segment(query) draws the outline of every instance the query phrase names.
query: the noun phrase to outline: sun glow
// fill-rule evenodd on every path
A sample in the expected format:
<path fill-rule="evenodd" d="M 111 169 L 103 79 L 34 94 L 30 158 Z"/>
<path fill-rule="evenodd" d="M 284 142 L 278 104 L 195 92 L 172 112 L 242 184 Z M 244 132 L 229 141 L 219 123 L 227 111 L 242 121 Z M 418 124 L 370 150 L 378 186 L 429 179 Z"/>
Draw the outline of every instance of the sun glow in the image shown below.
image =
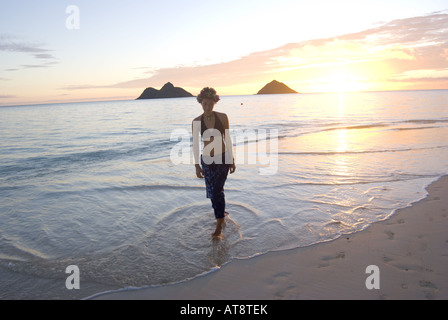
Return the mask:
<path fill-rule="evenodd" d="M 319 82 L 316 86 L 317 90 L 323 92 L 339 92 L 337 93 L 350 92 L 362 91 L 367 88 L 367 84 L 354 76 L 348 73 L 344 72 L 335 73 L 325 78 L 320 79 Z"/>

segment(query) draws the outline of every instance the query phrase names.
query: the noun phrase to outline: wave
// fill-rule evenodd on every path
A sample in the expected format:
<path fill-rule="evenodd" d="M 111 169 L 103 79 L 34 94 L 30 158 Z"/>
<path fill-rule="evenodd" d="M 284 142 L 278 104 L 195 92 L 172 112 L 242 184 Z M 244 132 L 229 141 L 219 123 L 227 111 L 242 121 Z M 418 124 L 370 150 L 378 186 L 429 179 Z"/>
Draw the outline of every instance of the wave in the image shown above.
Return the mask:
<path fill-rule="evenodd" d="M 322 130 L 320 131 L 324 132 L 338 130 L 356 130 L 367 129 L 378 128 L 387 127 L 390 125 L 388 124 L 381 123 L 377 123 L 375 124 L 355 125 L 341 126 L 333 127 Z"/>
<path fill-rule="evenodd" d="M 250 248 L 234 250 L 244 237 L 237 222 L 232 218 L 232 214 L 244 221 L 258 219 L 259 213 L 248 205 L 241 203 L 229 202 L 228 209 L 230 213 L 225 227 L 226 233 L 226 239 L 219 242 L 210 241 L 210 236 L 215 224 L 213 214 L 208 203 L 195 203 L 184 205 L 166 213 L 154 221 L 155 225 L 139 238 L 104 249 L 80 254 L 67 253 L 64 257 L 47 257 L 40 254 L 26 254 L 29 250 L 21 249 L 18 254 L 15 245 L 10 251 L 15 253 L 16 259 L 12 254 L 6 255 L 0 255 L 0 266 L 18 273 L 53 279 L 65 277 L 64 271 L 67 265 L 78 265 L 82 271 L 84 281 L 119 287 L 128 286 L 136 286 L 159 285 L 183 281 L 201 274 L 207 273 L 225 264 L 235 256 L 253 254 L 253 250 Z"/>
<path fill-rule="evenodd" d="M 140 161 L 139 157 L 144 155 L 146 161 L 158 159 L 169 156 L 169 147 L 175 144 L 169 140 L 157 140 L 144 144 L 124 144 L 112 145 L 109 147 L 102 147 L 98 146 L 97 148 L 84 151 L 76 151 L 72 150 L 62 154 L 61 151 L 47 151 L 41 155 L 37 155 L 30 153 L 28 156 L 14 161 L 6 162 L 0 166 L 0 172 L 3 176 L 17 174 L 28 174 L 30 171 L 36 175 L 44 175 L 48 173 L 63 172 L 85 166 L 95 165 L 99 164 L 104 165 L 106 162 L 126 158 L 136 158 Z"/>
<path fill-rule="evenodd" d="M 21 244 L 17 241 L 12 239 L 5 238 L 4 236 L 0 236 L 0 261 L 11 263 L 15 262 L 26 261 L 33 261 L 37 259 L 45 259 L 49 258 L 46 255 L 35 248 L 28 247 Z"/>
<path fill-rule="evenodd" d="M 279 139 L 288 138 L 292 138 L 305 135 L 335 131 L 381 129 L 395 131 L 433 129 L 445 128 L 448 124 L 448 119 L 442 118 L 440 119 L 419 119 L 403 120 L 387 122 L 379 122 L 354 124 L 338 122 L 323 122 L 317 123 L 309 122 L 305 123 L 301 121 L 282 123 L 273 123 L 268 126 L 269 129 L 278 129 Z"/>
<path fill-rule="evenodd" d="M 182 185 L 160 184 L 155 184 L 151 185 L 140 185 L 118 186 L 114 186 L 98 188 L 91 188 L 72 190 L 57 191 L 41 192 L 40 195 L 48 198 L 66 196 L 84 194 L 94 194 L 98 195 L 103 193 L 114 192 L 118 192 L 129 193 L 134 192 L 157 191 L 177 191 L 175 190 L 184 191 L 205 191 L 205 186 L 201 185 Z M 235 190 L 229 187 L 225 189 L 230 191 Z"/>
<path fill-rule="evenodd" d="M 353 124 L 334 121 L 327 122 L 299 121 L 291 121 L 264 123 L 246 128 L 238 126 L 231 130 L 232 139 L 235 146 L 245 145 L 246 144 L 263 142 L 275 138 L 279 140 L 290 138 L 294 138 L 306 135 L 322 133 L 335 131 L 381 129 L 393 131 L 406 131 L 445 128 L 448 124 L 448 119 L 443 118 L 439 119 L 417 119 L 390 121 L 367 123 L 361 123 Z M 406 150 L 399 149 L 395 150 L 366 151 L 352 152 L 355 153 L 367 153 L 390 152 L 410 151 L 412 149 Z M 320 154 L 318 151 L 312 154 Z M 351 152 L 343 152 L 347 154 Z"/>
<path fill-rule="evenodd" d="M 277 184 L 271 184 L 265 188 L 271 189 L 292 187 L 301 186 L 341 186 L 360 185 L 364 185 L 382 183 L 391 183 L 424 179 L 434 179 L 440 177 L 440 174 L 415 175 L 401 174 L 403 175 L 391 176 L 386 176 L 382 177 L 374 176 L 369 179 L 369 177 L 360 178 L 356 178 L 335 176 L 328 176 L 326 180 L 330 182 L 314 181 L 295 181 L 287 183 Z"/>
<path fill-rule="evenodd" d="M 203 190 L 205 186 L 199 185 L 182 185 L 160 184 L 154 184 L 152 185 L 146 185 L 124 186 L 117 186 L 102 188 L 91 190 L 92 191 L 97 192 L 120 191 L 135 191 L 156 190 L 184 190 L 182 191 L 189 190 Z"/>
<path fill-rule="evenodd" d="M 28 151 L 30 156 L 0 165 L 0 173 L 5 174 L 34 172 L 38 175 L 45 174 L 46 170 L 50 172 L 60 171 L 61 172 L 81 166 L 87 166 L 123 158 L 137 158 L 144 156 L 146 161 L 167 157 L 172 146 L 179 142 L 173 141 L 167 136 L 166 138 L 158 138 L 151 141 L 118 143 L 100 146 L 95 149 L 76 151 L 79 146 L 50 146 L 55 152 L 48 151 L 39 156 L 35 154 L 42 151 L 31 148 L 18 151 L 24 154 Z M 256 128 L 243 130 L 240 135 L 236 134 L 233 138 L 234 145 L 237 146 L 268 141 L 273 138 L 280 139 L 292 138 L 308 134 L 341 130 L 361 130 L 379 128 L 385 128 L 398 131 L 430 129 L 439 128 L 448 123 L 448 119 L 415 119 L 391 122 L 382 122 L 362 124 L 346 124 L 334 121 L 319 123 L 305 123 L 301 121 L 290 121 L 283 123 L 274 123 L 264 124 Z M 415 148 L 407 149 L 372 150 L 352 151 L 281 152 L 280 154 L 315 155 L 380 153 L 385 152 L 402 152 L 416 150 Z M 67 153 L 60 154 L 63 149 L 68 149 Z M 409 125 L 417 126 L 406 127 Z M 447 146 L 435 147 L 442 148 Z"/>
<path fill-rule="evenodd" d="M 309 155 L 313 156 L 314 155 L 322 155 L 326 156 L 331 155 L 341 155 L 360 154 L 364 154 L 387 153 L 404 152 L 417 151 L 428 150 L 443 149 L 448 148 L 448 145 L 441 145 L 443 146 L 412 148 L 392 149 L 376 150 L 372 150 L 350 151 L 315 151 L 311 152 L 281 151 L 278 152 L 279 155 L 301 155 L 305 156 Z"/>
<path fill-rule="evenodd" d="M 419 119 L 409 120 L 397 121 L 386 123 L 382 122 L 378 123 L 363 124 L 349 125 L 343 125 L 339 127 L 340 123 L 324 125 L 325 126 L 331 126 L 331 127 L 323 130 L 323 131 L 344 130 L 356 130 L 367 129 L 378 128 L 391 127 L 391 129 L 400 129 L 394 126 L 399 126 L 405 124 L 415 124 L 419 125 L 434 124 L 448 124 L 448 119 L 440 119 Z M 426 128 L 438 128 L 436 127 L 415 127 L 415 129 Z M 334 127 L 333 125 L 338 125 Z M 413 129 L 412 127 L 408 129 Z"/>
<path fill-rule="evenodd" d="M 444 123 L 448 123 L 448 119 L 442 118 L 440 119 L 424 119 L 406 120 L 402 121 L 402 123 L 406 123 L 423 124 L 427 124 Z"/>

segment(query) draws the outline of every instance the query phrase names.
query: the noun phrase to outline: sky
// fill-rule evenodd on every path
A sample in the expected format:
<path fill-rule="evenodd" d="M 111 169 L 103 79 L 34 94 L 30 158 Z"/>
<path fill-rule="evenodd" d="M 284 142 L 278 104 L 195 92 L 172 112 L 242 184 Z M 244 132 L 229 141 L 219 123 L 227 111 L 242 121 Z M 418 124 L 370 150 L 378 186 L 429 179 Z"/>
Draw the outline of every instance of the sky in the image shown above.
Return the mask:
<path fill-rule="evenodd" d="M 220 95 L 234 95 L 255 94 L 267 83 L 275 79 L 302 93 L 321 92 L 439 89 L 448 89 L 448 3 L 437 0 L 377 0 L 373 1 L 345 0 L 323 0 L 301 1 L 296 0 L 254 1 L 233 0 L 219 1 L 190 0 L 186 1 L 118 0 L 0 0 L 0 106 L 64 102 L 136 99 L 146 87 L 161 88 L 167 81 L 196 95 L 205 86 L 215 87 Z"/>

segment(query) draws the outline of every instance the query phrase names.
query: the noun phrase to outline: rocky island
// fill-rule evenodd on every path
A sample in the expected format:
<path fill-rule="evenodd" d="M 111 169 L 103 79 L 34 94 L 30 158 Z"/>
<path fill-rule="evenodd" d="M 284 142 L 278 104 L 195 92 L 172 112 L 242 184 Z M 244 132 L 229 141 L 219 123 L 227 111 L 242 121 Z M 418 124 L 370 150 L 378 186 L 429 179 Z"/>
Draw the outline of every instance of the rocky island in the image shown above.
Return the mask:
<path fill-rule="evenodd" d="M 281 94 L 298 93 L 284 84 L 284 83 L 273 80 L 273 81 L 264 86 L 257 94 L 259 95 L 262 94 Z"/>
<path fill-rule="evenodd" d="M 141 95 L 136 99 L 153 99 L 170 98 L 189 97 L 193 97 L 193 95 L 185 90 L 179 87 L 175 87 L 172 83 L 168 82 L 159 90 L 156 89 L 151 87 L 145 89 Z"/>

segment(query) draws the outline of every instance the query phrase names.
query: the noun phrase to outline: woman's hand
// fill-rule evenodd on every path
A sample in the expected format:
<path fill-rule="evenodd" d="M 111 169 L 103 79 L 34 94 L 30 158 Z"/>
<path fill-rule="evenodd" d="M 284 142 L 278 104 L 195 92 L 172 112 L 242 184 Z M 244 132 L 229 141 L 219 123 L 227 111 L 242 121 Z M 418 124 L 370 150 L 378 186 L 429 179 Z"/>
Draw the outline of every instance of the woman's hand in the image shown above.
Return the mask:
<path fill-rule="evenodd" d="M 199 164 L 197 164 L 195 165 L 196 171 L 196 175 L 197 177 L 202 179 L 203 177 L 204 179 L 204 174 L 202 170 L 202 169 Z"/>
<path fill-rule="evenodd" d="M 236 169 L 235 163 L 234 161 L 232 165 L 230 165 L 230 174 L 233 174 L 234 173 Z"/>

